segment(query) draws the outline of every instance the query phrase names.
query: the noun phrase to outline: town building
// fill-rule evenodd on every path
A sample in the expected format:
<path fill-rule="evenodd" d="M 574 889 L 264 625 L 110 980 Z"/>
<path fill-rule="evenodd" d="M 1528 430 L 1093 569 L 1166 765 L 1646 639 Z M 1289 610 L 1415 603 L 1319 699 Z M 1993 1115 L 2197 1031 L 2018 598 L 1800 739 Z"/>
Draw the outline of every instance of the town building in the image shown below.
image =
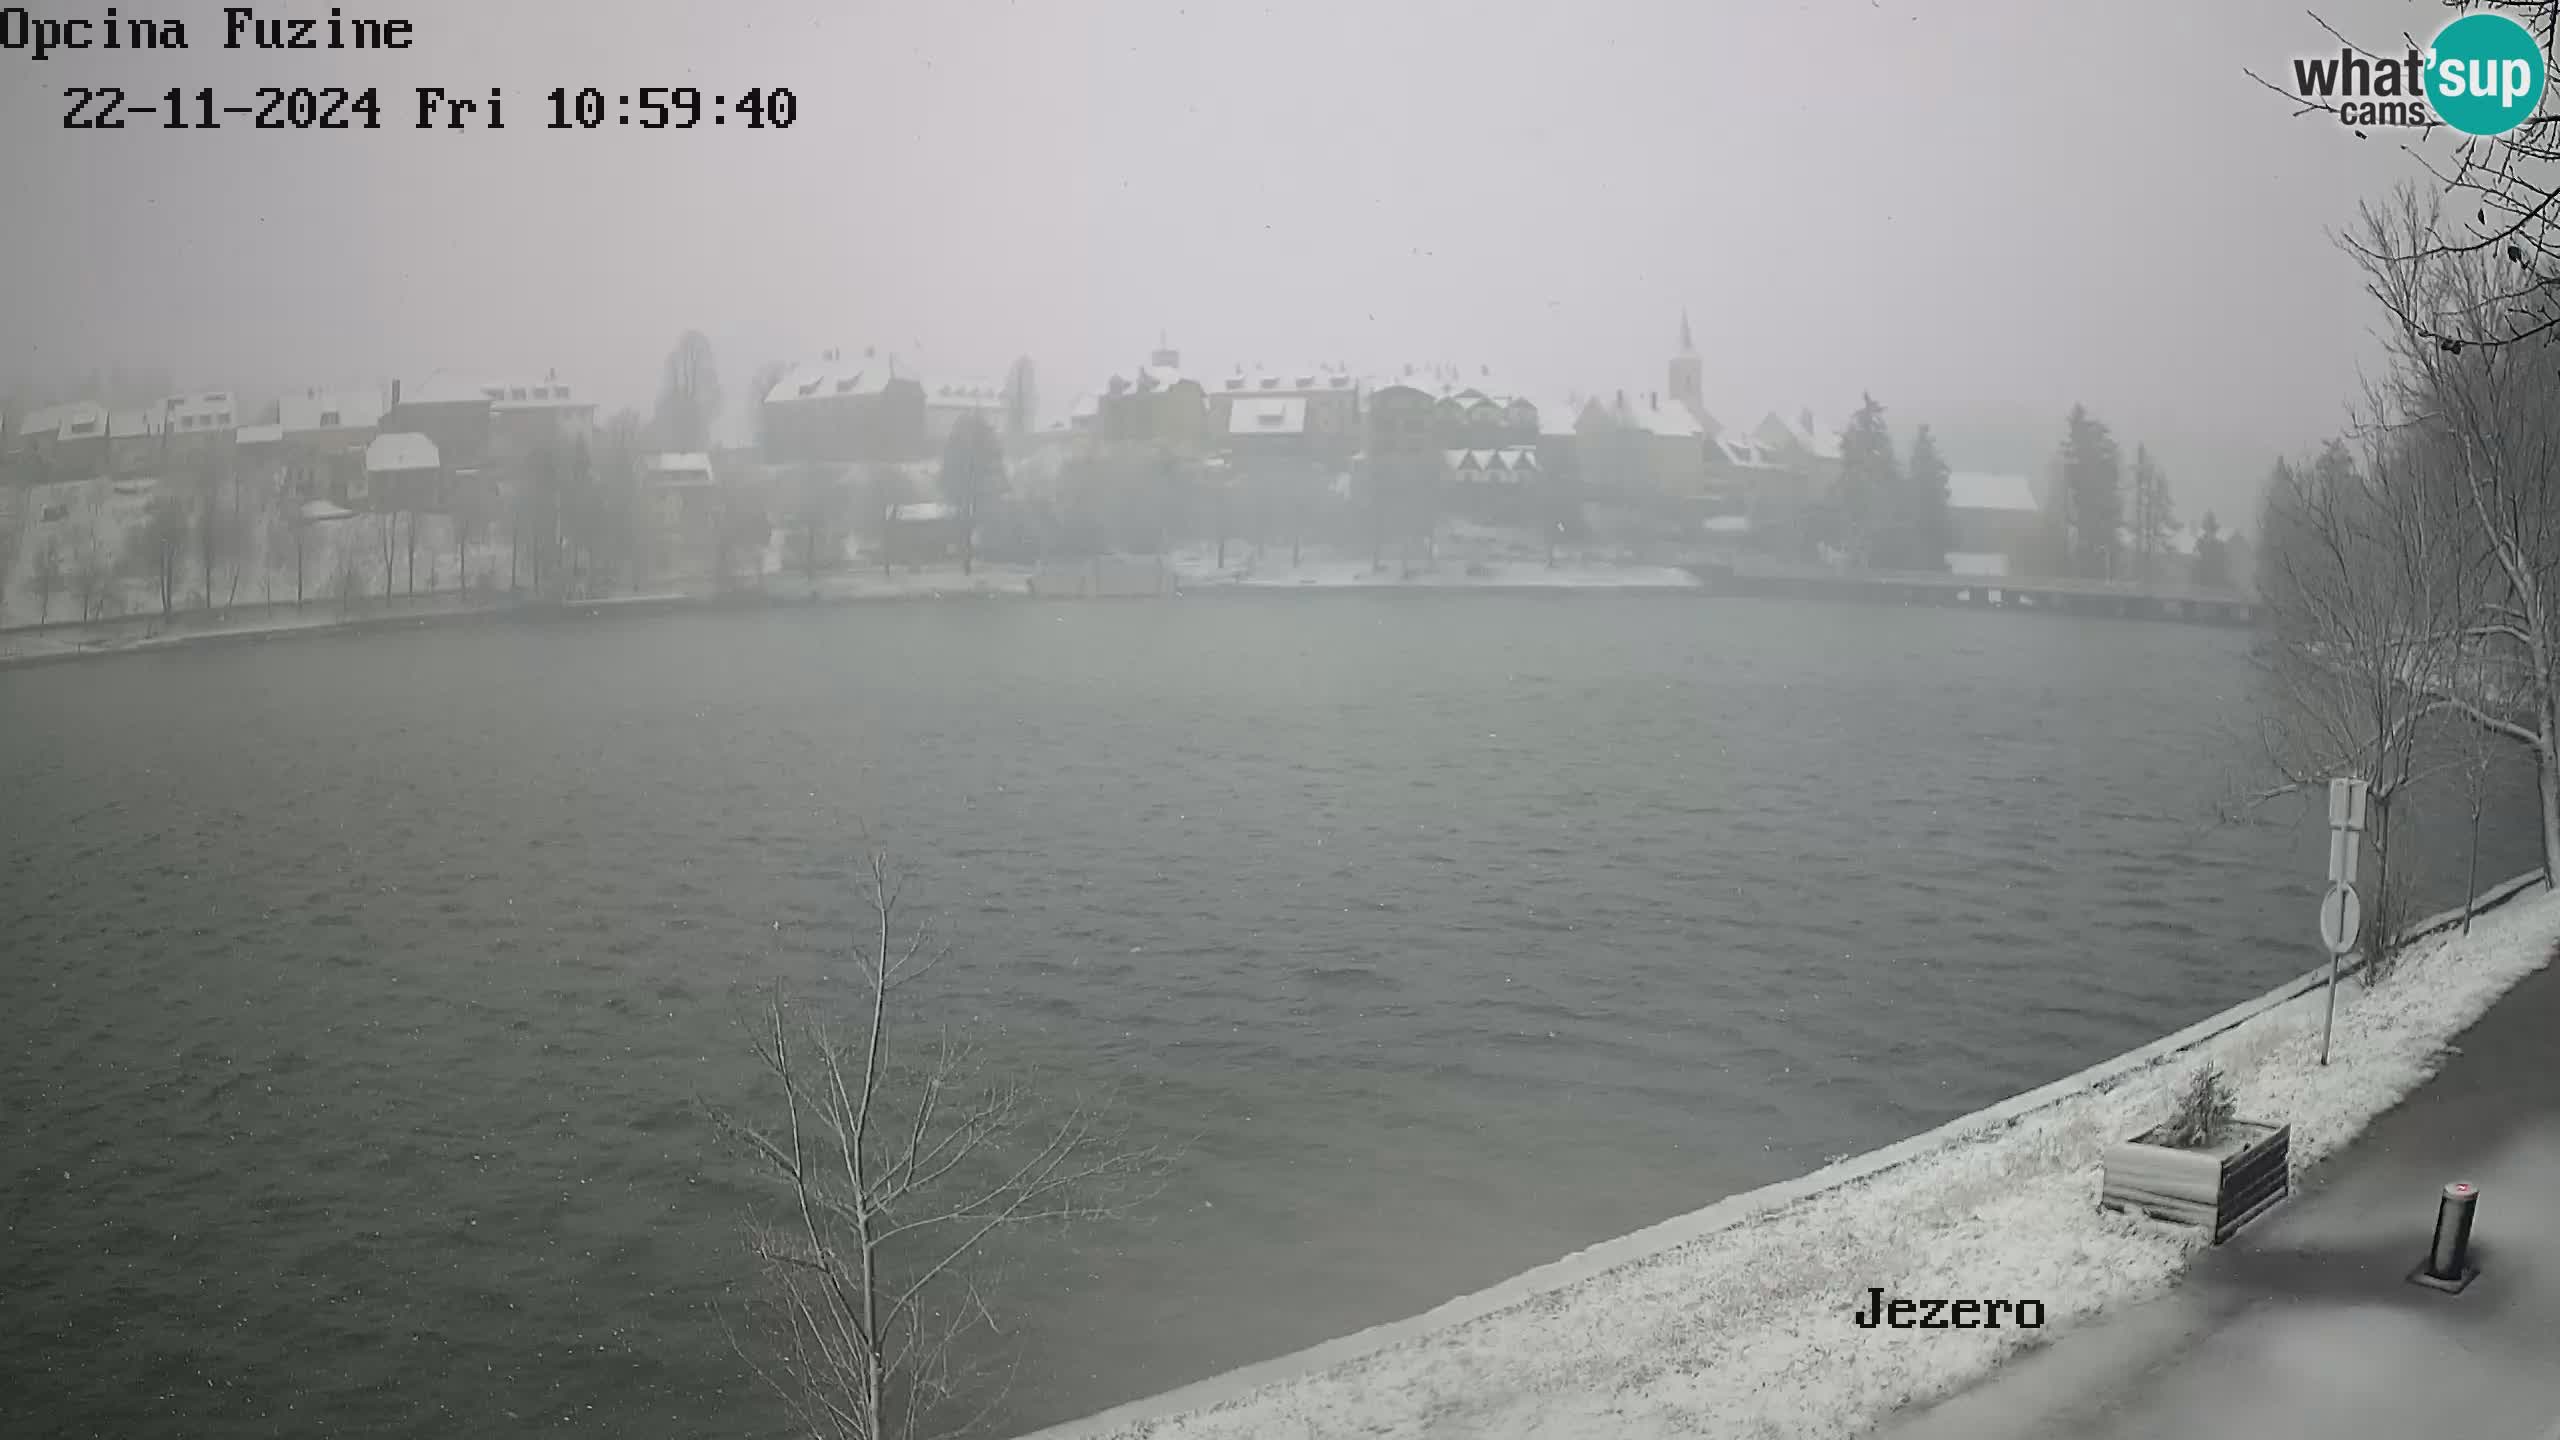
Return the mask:
<path fill-rule="evenodd" d="M 1362 449 L 1362 385 L 1345 367 L 1333 366 L 1250 373 L 1241 370 L 1206 389 L 1211 433 L 1227 437 L 1230 447 L 1246 436 L 1289 436 L 1280 449 L 1292 457 L 1339 466 Z"/>
<path fill-rule="evenodd" d="M 168 456 L 166 433 L 167 418 L 159 408 L 143 408 L 109 413 L 107 424 L 106 472 L 119 480 L 161 474 Z"/>
<path fill-rule="evenodd" d="M 411 432 L 385 432 L 368 443 L 364 455 L 364 476 L 361 488 L 351 493 L 351 500 L 375 511 L 413 513 L 441 511 L 445 506 L 444 484 L 445 470 L 436 445 L 427 435 Z"/>
<path fill-rule="evenodd" d="M 10 458 L 22 477 L 33 483 L 95 477 L 108 471 L 108 414 L 105 407 L 89 400 L 42 406 L 23 416 L 10 437 Z"/>
<path fill-rule="evenodd" d="M 2022 475 L 1958 471 L 1948 475 L 1948 514 L 1951 543 L 1947 558 L 1948 568 L 1956 574 L 1998 577 L 2017 573 L 2022 559 L 2037 542 L 2044 520 L 2032 479 Z"/>
<path fill-rule="evenodd" d="M 307 389 L 280 397 L 277 403 L 276 457 L 289 492 L 303 500 L 330 499 L 344 506 L 362 486 L 364 450 L 376 435 L 388 407 L 384 391 L 370 387 L 336 390 Z M 244 449 L 265 443 L 263 435 L 254 442 L 245 426 L 237 443 Z"/>
<path fill-rule="evenodd" d="M 1181 373 L 1179 352 L 1161 344 L 1134 376 L 1112 375 L 1097 400 L 1097 431 L 1103 447 L 1115 450 L 1150 449 L 1181 457 L 1202 457 L 1212 448 L 1206 391 L 1200 382 Z"/>
<path fill-rule="evenodd" d="M 208 391 L 170 397 L 163 406 L 163 434 L 168 462 L 181 467 L 201 460 L 226 458 L 234 442 L 238 421 L 236 396 L 230 391 Z"/>
<path fill-rule="evenodd" d="M 1010 406 L 1004 387 L 979 381 L 939 382 L 924 386 L 926 442 L 931 452 L 938 455 L 961 420 L 974 417 L 1002 437 L 1006 430 Z"/>
<path fill-rule="evenodd" d="M 885 565 L 920 565 L 953 559 L 962 553 L 967 537 L 967 522 L 955 506 L 944 502 L 914 502 L 889 505 L 884 518 L 882 560 Z"/>
<path fill-rule="evenodd" d="M 375 422 L 378 432 L 419 434 L 432 441 L 445 468 L 475 472 L 490 462 L 492 423 L 490 386 L 449 372 L 437 372 L 414 384 L 392 381 L 388 406 Z"/>
<path fill-rule="evenodd" d="M 544 457 L 561 464 L 593 438 L 595 403 L 578 395 L 552 371 L 538 381 L 501 383 L 483 386 L 490 399 L 490 463 L 512 475 Z"/>
<path fill-rule="evenodd" d="M 847 361 L 838 350 L 792 368 L 760 399 L 762 450 L 768 463 L 843 465 L 925 459 L 935 453 L 929 427 L 926 390 L 917 379 L 900 374 L 896 359 L 867 349 L 861 357 Z"/>

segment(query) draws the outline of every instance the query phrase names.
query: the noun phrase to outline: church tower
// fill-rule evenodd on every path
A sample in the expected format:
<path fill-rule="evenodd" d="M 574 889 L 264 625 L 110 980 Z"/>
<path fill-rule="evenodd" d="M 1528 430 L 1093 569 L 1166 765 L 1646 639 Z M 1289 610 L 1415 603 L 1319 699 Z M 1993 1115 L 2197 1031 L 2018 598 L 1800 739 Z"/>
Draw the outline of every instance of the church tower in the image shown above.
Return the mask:
<path fill-rule="evenodd" d="M 1669 362 L 1667 393 L 1703 424 L 1708 420 L 1703 401 L 1702 361 L 1694 345 L 1689 318 L 1684 308 L 1681 318 L 1678 351 Z"/>

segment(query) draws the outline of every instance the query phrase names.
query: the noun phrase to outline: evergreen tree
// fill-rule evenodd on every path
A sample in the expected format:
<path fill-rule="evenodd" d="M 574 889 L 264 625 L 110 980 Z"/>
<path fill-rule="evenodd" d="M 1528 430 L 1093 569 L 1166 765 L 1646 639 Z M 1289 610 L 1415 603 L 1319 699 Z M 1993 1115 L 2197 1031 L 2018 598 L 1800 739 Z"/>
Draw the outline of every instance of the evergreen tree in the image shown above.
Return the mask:
<path fill-rule="evenodd" d="M 2117 564 L 2123 518 L 2120 449 L 2105 424 L 2089 414 L 2084 406 L 2075 405 L 2066 421 L 2066 438 L 2060 455 L 2060 501 L 2068 542 L 2068 564 L 2072 573 L 2085 578 L 2108 578 Z"/>
<path fill-rule="evenodd" d="M 2148 454 L 2147 448 L 2138 444 L 2133 466 L 2133 540 L 2138 559 L 2138 577 L 2147 583 L 2157 577 L 2159 557 L 2165 553 L 2178 524 L 2165 474 Z"/>
<path fill-rule="evenodd" d="M 2231 583 L 2228 549 L 2215 516 L 2208 510 L 2200 521 L 2195 551 L 2194 584 L 2203 589 L 2228 589 Z"/>
<path fill-rule="evenodd" d="M 1895 562 L 1897 568 L 1941 572 L 1947 568 L 1946 556 L 1955 543 L 1949 509 L 1949 469 L 1927 424 L 1917 430 L 1901 488 L 1904 514 L 1898 529 L 1904 552 Z"/>
<path fill-rule="evenodd" d="M 1868 394 L 1843 433 L 1841 465 L 1837 491 L 1837 537 L 1853 568 L 1864 569 L 1889 558 L 1892 525 L 1899 474 L 1891 436 L 1886 424 L 1884 408 Z"/>

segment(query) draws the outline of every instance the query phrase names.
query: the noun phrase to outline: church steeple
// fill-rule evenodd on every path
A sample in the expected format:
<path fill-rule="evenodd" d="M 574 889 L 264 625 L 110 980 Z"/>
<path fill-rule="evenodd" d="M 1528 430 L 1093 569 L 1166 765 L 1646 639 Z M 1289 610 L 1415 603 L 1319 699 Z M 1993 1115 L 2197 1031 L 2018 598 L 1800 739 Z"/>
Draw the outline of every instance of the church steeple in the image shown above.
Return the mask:
<path fill-rule="evenodd" d="M 1695 347 L 1689 317 L 1684 307 L 1681 317 L 1678 353 L 1669 360 L 1667 394 L 1703 424 L 1710 423 L 1703 401 L 1703 365 Z"/>

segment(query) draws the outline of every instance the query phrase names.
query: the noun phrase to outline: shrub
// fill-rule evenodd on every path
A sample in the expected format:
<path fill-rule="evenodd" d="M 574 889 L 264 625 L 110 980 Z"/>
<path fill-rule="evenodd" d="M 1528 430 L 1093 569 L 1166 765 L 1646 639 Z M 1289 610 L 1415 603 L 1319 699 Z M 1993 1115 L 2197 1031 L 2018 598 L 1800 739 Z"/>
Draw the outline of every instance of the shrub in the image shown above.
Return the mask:
<path fill-rule="evenodd" d="M 2210 1145 L 2220 1138 L 2234 1118 L 2235 1104 L 2233 1094 L 2214 1066 L 2202 1066 L 2178 1093 L 2170 1117 L 2159 1132 L 2160 1144 L 2191 1149 Z"/>

